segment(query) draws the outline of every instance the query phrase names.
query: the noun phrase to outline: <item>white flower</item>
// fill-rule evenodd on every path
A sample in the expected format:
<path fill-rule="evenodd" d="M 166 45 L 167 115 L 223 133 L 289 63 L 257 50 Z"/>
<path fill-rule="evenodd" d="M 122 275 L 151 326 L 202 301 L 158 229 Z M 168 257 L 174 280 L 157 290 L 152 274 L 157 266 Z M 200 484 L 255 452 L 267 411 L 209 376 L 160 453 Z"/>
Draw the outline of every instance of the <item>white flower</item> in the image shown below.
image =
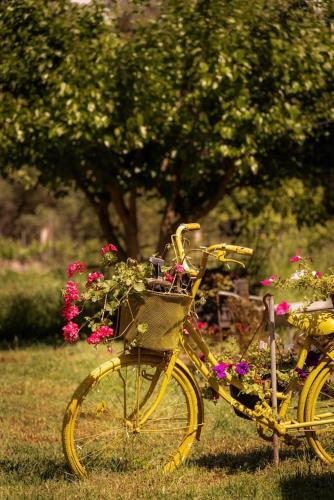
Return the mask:
<path fill-rule="evenodd" d="M 306 273 L 306 271 L 304 270 L 300 270 L 295 272 L 291 275 L 290 279 L 293 280 L 297 280 L 304 276 Z"/>

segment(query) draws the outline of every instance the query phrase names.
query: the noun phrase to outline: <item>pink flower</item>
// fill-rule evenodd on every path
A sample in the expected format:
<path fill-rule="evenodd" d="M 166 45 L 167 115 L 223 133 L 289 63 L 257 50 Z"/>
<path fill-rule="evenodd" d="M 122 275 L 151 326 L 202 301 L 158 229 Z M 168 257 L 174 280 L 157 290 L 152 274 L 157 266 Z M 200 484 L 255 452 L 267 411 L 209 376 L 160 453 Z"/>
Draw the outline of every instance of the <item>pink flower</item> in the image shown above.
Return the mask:
<path fill-rule="evenodd" d="M 95 345 L 100 343 L 102 339 L 97 335 L 94 333 L 92 333 L 86 340 L 88 344 Z"/>
<path fill-rule="evenodd" d="M 278 315 L 282 315 L 287 314 L 291 306 L 287 301 L 284 301 L 282 302 L 276 306 L 276 314 Z"/>
<path fill-rule="evenodd" d="M 97 334 L 103 338 L 108 337 L 113 335 L 113 329 L 110 327 L 104 325 L 102 326 L 101 326 L 93 333 Z"/>
<path fill-rule="evenodd" d="M 184 266 L 180 264 L 176 264 L 175 267 L 175 271 L 178 273 L 184 273 L 185 271 L 185 270 Z"/>
<path fill-rule="evenodd" d="M 76 273 L 83 273 L 86 269 L 86 267 L 84 263 L 78 260 L 78 261 L 75 262 L 68 265 L 67 270 L 68 277 L 71 278 Z"/>
<path fill-rule="evenodd" d="M 100 254 L 101 253 L 103 255 L 110 252 L 117 252 L 118 250 L 118 249 L 114 244 L 110 243 L 109 243 L 105 245 L 101 248 Z"/>
<path fill-rule="evenodd" d="M 323 275 L 320 271 L 316 271 L 316 272 L 311 273 L 314 274 L 315 277 L 320 279 Z"/>
<path fill-rule="evenodd" d="M 101 326 L 94 331 L 87 339 L 87 343 L 95 345 L 101 343 L 104 339 L 113 335 L 113 329 L 109 327 L 104 325 L 105 326 Z"/>
<path fill-rule="evenodd" d="M 183 334 L 187 336 L 189 336 L 189 333 L 187 329 L 185 327 L 183 330 Z"/>
<path fill-rule="evenodd" d="M 73 281 L 68 281 L 66 287 L 64 295 L 64 301 L 66 305 L 69 305 L 72 301 L 77 300 L 80 298 L 79 293 L 78 283 Z"/>
<path fill-rule="evenodd" d="M 98 272 L 93 272 L 88 274 L 86 286 L 88 286 L 94 282 L 100 279 L 103 279 L 104 277 L 104 275 L 102 273 Z"/>
<path fill-rule="evenodd" d="M 174 279 L 173 275 L 169 274 L 171 273 L 165 272 L 164 275 L 165 280 L 170 281 L 168 282 L 172 283 Z"/>
<path fill-rule="evenodd" d="M 67 321 L 70 321 L 80 313 L 80 312 L 79 308 L 75 305 L 65 304 L 65 306 L 63 310 L 63 315 Z"/>
<path fill-rule="evenodd" d="M 198 322 L 197 325 L 199 329 L 203 329 L 207 328 L 208 324 L 205 322 Z"/>
<path fill-rule="evenodd" d="M 271 275 L 270 277 L 259 282 L 264 286 L 269 286 L 273 283 L 278 280 L 278 276 L 276 275 Z"/>
<path fill-rule="evenodd" d="M 302 258 L 300 254 L 297 254 L 295 255 L 289 259 L 291 263 L 299 262 L 301 259 Z"/>
<path fill-rule="evenodd" d="M 76 343 L 79 338 L 78 332 L 79 330 L 79 326 L 75 323 L 71 321 L 62 328 L 63 332 L 64 340 L 69 343 Z"/>

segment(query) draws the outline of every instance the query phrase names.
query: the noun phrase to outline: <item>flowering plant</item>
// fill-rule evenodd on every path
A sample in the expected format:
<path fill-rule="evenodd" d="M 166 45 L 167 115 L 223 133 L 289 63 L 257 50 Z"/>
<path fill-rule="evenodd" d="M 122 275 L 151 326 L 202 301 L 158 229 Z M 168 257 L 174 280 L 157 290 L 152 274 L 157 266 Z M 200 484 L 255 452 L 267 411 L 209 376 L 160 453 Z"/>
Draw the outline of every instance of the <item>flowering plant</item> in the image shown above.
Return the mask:
<path fill-rule="evenodd" d="M 247 353 L 247 357 L 241 360 L 236 354 L 231 354 L 226 348 L 224 357 L 231 356 L 228 362 L 221 359 L 215 367 L 211 368 L 212 376 L 221 383 L 226 383 L 227 373 L 233 378 L 239 379 L 243 384 L 243 388 L 241 393 L 241 397 L 237 395 L 239 391 L 234 392 L 234 396 L 241 400 L 247 395 L 256 396 L 258 402 L 270 396 L 271 375 L 270 352 L 270 348 L 266 342 L 260 341 L 259 346 L 252 346 Z M 320 353 L 311 351 L 309 352 L 303 368 L 295 367 L 297 357 L 294 352 L 293 346 L 283 346 L 281 341 L 277 339 L 278 354 L 277 373 L 278 389 L 283 391 L 292 380 L 299 381 L 303 381 L 307 376 L 310 370 L 318 364 Z M 218 401 L 219 395 L 209 386 L 205 386 L 203 390 L 204 397 L 214 402 Z M 205 357 L 200 354 L 200 359 L 205 363 Z"/>
<path fill-rule="evenodd" d="M 74 343 L 78 341 L 80 332 L 88 333 L 86 340 L 89 344 L 96 346 L 101 343 L 107 343 L 115 338 L 114 325 L 116 311 L 123 304 L 127 302 L 130 294 L 139 294 L 152 287 L 150 280 L 161 285 L 167 285 L 169 291 L 179 291 L 185 280 L 183 265 L 164 266 L 159 269 L 160 276 L 158 280 L 154 279 L 156 272 L 155 260 L 162 262 L 162 259 L 151 259 L 151 263 L 139 263 L 131 258 L 124 262 L 119 262 L 117 256 L 117 247 L 110 242 L 101 248 L 100 253 L 102 270 L 87 273 L 86 265 L 81 260 L 69 264 L 67 268 L 68 281 L 63 291 L 63 316 L 67 322 L 63 328 L 63 334 L 65 342 Z M 142 328 L 143 324 L 137 327 Z"/>
<path fill-rule="evenodd" d="M 283 279 L 276 275 L 272 275 L 268 278 L 264 279 L 260 282 L 263 286 L 272 286 L 283 289 L 289 288 L 303 291 L 303 302 L 305 302 L 305 307 L 311 303 L 318 300 L 324 300 L 334 295 L 334 273 L 332 269 L 329 269 L 328 273 L 323 273 L 317 270 L 312 269 L 311 265 L 312 261 L 309 257 L 303 257 L 299 250 L 295 255 L 290 258 L 290 262 L 297 265 L 297 270 L 296 268 L 289 278 Z M 285 314 L 290 310 L 291 305 L 286 300 L 276 306 L 276 314 L 280 315 Z"/>

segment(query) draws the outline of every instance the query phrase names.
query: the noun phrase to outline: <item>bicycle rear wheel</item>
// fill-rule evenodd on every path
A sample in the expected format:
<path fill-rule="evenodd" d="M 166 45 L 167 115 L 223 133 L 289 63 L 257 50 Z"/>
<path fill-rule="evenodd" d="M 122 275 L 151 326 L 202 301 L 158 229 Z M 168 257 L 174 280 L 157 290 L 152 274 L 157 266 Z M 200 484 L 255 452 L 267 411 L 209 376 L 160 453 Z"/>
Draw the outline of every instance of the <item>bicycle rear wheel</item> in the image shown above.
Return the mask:
<path fill-rule="evenodd" d="M 305 406 L 305 421 L 315 421 L 321 424 L 313 427 L 312 430 L 306 430 L 306 436 L 309 444 L 313 450 L 324 463 L 331 464 L 334 460 L 334 367 L 330 365 L 326 365 L 320 372 L 312 384 L 307 396 Z"/>
<path fill-rule="evenodd" d="M 163 398 L 154 412 L 141 425 L 141 419 L 155 400 L 165 372 L 166 362 L 164 358 L 158 355 L 142 355 L 139 364 L 137 355 L 130 354 L 109 361 L 96 369 L 85 379 L 74 394 L 64 416 L 63 431 L 63 448 L 68 463 L 72 471 L 81 477 L 92 471 L 112 470 L 117 471 L 125 471 L 147 468 L 161 469 L 170 471 L 184 461 L 196 436 L 197 424 L 197 403 L 196 394 L 190 380 L 176 364 Z"/>

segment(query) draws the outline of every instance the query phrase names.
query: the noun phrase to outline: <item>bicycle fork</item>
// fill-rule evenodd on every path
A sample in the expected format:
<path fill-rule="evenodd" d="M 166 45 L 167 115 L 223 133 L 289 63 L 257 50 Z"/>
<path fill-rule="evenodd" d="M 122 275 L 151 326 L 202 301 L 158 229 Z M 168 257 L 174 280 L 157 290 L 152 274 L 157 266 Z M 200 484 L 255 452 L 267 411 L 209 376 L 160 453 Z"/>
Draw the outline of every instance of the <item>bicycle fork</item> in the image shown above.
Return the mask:
<path fill-rule="evenodd" d="M 157 368 L 156 372 L 151 378 L 151 382 L 146 394 L 141 397 L 141 377 L 150 378 L 141 372 L 141 358 L 140 347 L 138 350 L 138 360 L 136 386 L 136 395 L 135 408 L 131 415 L 128 416 L 127 421 L 128 425 L 131 424 L 132 430 L 134 432 L 140 432 L 140 428 L 145 424 L 157 408 L 164 396 L 172 374 L 174 367 L 179 355 L 181 349 L 175 349 L 170 358 L 167 365 L 162 362 L 160 368 Z M 140 411 L 150 398 L 154 391 L 154 390 L 161 379 L 162 374 L 162 380 L 157 395 L 144 414 L 140 417 Z"/>

